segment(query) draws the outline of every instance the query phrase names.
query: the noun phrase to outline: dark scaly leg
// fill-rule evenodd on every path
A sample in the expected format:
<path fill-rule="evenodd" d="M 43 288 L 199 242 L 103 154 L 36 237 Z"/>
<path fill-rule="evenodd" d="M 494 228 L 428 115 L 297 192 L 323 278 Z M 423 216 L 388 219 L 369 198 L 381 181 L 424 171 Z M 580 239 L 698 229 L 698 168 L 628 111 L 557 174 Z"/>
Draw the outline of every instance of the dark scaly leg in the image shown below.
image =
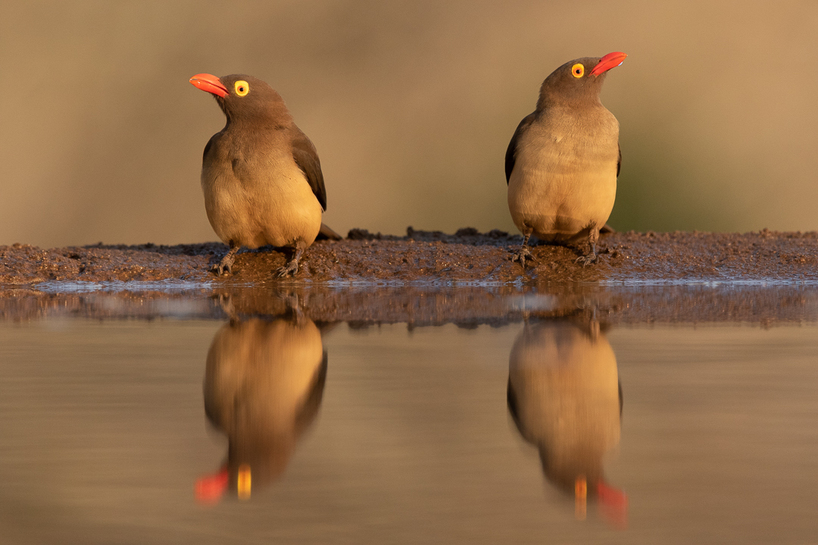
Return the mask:
<path fill-rule="evenodd" d="M 219 264 L 213 266 L 210 270 L 218 276 L 228 275 L 232 273 L 232 266 L 235 260 L 235 257 L 241 246 L 230 240 L 228 253 L 223 257 Z"/>
<path fill-rule="evenodd" d="M 520 250 L 512 255 L 512 262 L 519 261 L 524 271 L 525 269 L 526 259 L 528 259 L 532 262 L 536 261 L 535 260 L 529 249 L 528 244 L 529 239 L 531 235 L 531 231 L 527 232 L 529 233 L 524 233 L 524 240 Z"/>
<path fill-rule="evenodd" d="M 591 228 L 588 241 L 589 245 L 589 252 L 577 258 L 576 262 L 586 266 L 598 261 L 598 258 L 596 250 L 596 246 L 599 236 L 599 229 L 595 226 Z"/>
<path fill-rule="evenodd" d="M 295 276 L 299 268 L 299 262 L 304 252 L 304 248 L 300 244 L 296 245 L 295 250 L 286 264 L 275 271 L 274 276 L 278 278 L 283 278 L 289 276 Z"/>

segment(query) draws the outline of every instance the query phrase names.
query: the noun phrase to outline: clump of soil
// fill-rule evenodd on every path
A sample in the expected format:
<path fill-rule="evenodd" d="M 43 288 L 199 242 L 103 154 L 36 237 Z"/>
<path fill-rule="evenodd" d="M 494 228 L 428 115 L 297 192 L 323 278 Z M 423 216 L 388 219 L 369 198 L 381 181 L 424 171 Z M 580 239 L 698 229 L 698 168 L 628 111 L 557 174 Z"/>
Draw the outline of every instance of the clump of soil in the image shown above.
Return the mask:
<path fill-rule="evenodd" d="M 542 244 L 531 249 L 536 262 L 525 270 L 509 258 L 522 242 L 522 237 L 495 230 L 483 234 L 472 228 L 463 228 L 451 235 L 436 231 L 421 231 L 409 227 L 403 237 L 370 233 L 356 228 L 342 241 L 317 241 L 306 253 L 297 277 L 277 281 L 271 273 L 286 262 L 284 254 L 270 247 L 238 254 L 231 277 L 217 277 L 209 270 L 227 250 L 225 245 L 218 243 L 167 246 L 150 244 L 136 245 L 104 245 L 43 249 L 23 244 L 0 246 L 0 287 L 35 285 L 42 282 L 181 281 L 215 286 L 308 283 L 410 285 L 430 284 L 465 285 L 570 283 L 575 282 L 638 283 L 689 281 L 741 281 L 818 282 L 818 233 L 787 233 L 764 231 L 749 233 L 614 233 L 601 236 L 599 262 L 587 267 L 576 263 L 580 249 Z"/>

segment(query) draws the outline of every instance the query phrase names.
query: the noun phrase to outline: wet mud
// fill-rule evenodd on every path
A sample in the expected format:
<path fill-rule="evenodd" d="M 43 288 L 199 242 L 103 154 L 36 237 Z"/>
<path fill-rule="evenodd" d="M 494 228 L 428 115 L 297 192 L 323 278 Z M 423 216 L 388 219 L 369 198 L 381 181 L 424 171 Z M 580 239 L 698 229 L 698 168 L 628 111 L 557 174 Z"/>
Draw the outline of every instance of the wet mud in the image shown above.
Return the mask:
<path fill-rule="evenodd" d="M 317 241 L 307 252 L 296 278 L 274 279 L 271 272 L 285 264 L 285 255 L 270 247 L 238 253 L 232 276 L 218 277 L 208 270 L 226 253 L 226 246 L 219 243 L 167 246 L 148 244 L 131 246 L 98 244 L 90 246 L 44 249 L 22 244 L 0 247 L 0 286 L 30 286 L 45 282 L 149 282 L 168 281 L 202 283 L 218 286 L 314 283 L 411 285 L 432 284 L 530 284 L 588 282 L 621 283 L 647 283 L 687 281 L 730 281 L 818 282 L 818 233 L 753 232 L 749 233 L 614 233 L 601 236 L 598 263 L 586 267 L 574 262 L 581 253 L 577 248 L 540 244 L 531 249 L 536 262 L 524 269 L 509 258 L 521 245 L 522 237 L 498 231 L 482 233 L 470 228 L 461 229 L 454 235 L 408 228 L 406 237 L 384 236 L 355 229 L 342 241 Z"/>
<path fill-rule="evenodd" d="M 540 244 L 532 249 L 536 262 L 525 270 L 510 259 L 522 238 L 497 231 L 483 233 L 463 228 L 454 235 L 409 229 L 405 237 L 383 236 L 354 229 L 344 241 L 317 241 L 308 251 L 297 277 L 276 281 L 271 272 L 285 263 L 285 255 L 271 248 L 239 253 L 232 276 L 218 278 L 208 269 L 222 257 L 227 247 L 216 243 L 169 246 L 147 244 L 135 246 L 103 245 L 50 249 L 21 245 L 0 247 L 0 320 L 27 320 L 58 316 L 150 319 L 166 317 L 222 319 L 236 315 L 278 315 L 296 310 L 317 322 L 349 322 L 352 326 L 404 322 L 412 326 L 454 323 L 465 327 L 506 323 L 531 317 L 574 317 L 614 323 L 745 322 L 764 325 L 818 320 L 818 234 L 762 232 L 739 234 L 693 233 L 613 233 L 601 237 L 599 263 L 585 267 L 575 262 L 580 249 Z"/>

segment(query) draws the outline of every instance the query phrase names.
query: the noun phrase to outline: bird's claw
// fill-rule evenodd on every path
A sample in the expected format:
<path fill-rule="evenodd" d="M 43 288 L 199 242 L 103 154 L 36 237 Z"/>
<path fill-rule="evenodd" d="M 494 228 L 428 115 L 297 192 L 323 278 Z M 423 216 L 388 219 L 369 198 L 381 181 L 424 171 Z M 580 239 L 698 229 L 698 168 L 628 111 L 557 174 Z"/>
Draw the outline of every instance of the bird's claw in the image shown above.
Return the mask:
<path fill-rule="evenodd" d="M 519 262 L 525 271 L 526 259 L 528 259 L 531 263 L 536 261 L 531 253 L 527 247 L 522 247 L 519 252 L 512 254 L 511 261 L 514 262 Z"/>
<path fill-rule="evenodd" d="M 576 263 L 581 264 L 585 267 L 591 264 L 598 262 L 598 256 L 592 253 L 590 254 L 582 255 L 575 260 Z"/>
<path fill-rule="evenodd" d="M 235 256 L 239 249 L 238 247 L 231 247 L 230 251 L 224 256 L 218 264 L 212 266 L 209 270 L 218 276 L 226 276 L 232 274 L 232 267 L 235 261 Z"/>
<path fill-rule="evenodd" d="M 218 276 L 229 276 L 232 272 L 232 264 L 219 263 L 211 267 L 209 270 Z"/>
<path fill-rule="evenodd" d="M 299 266 L 298 262 L 295 260 L 291 260 L 284 266 L 277 269 L 273 275 L 277 278 L 284 278 L 288 276 L 293 276 L 297 273 Z"/>

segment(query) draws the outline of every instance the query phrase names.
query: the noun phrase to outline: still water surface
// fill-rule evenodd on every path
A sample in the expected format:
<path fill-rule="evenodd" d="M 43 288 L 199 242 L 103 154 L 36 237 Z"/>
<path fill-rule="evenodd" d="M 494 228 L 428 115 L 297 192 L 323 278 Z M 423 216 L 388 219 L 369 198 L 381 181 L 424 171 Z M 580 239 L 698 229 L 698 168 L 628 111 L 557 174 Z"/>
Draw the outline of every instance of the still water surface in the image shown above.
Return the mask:
<path fill-rule="evenodd" d="M 229 321 L 165 320 L 148 322 L 53 319 L 23 323 L 0 323 L 0 543 L 55 543 L 603 543 L 818 543 L 818 328 L 814 324 L 764 328 L 746 325 L 597 327 L 595 323 L 541 320 L 463 329 L 451 324 L 435 327 L 322 325 L 289 316 Z"/>

